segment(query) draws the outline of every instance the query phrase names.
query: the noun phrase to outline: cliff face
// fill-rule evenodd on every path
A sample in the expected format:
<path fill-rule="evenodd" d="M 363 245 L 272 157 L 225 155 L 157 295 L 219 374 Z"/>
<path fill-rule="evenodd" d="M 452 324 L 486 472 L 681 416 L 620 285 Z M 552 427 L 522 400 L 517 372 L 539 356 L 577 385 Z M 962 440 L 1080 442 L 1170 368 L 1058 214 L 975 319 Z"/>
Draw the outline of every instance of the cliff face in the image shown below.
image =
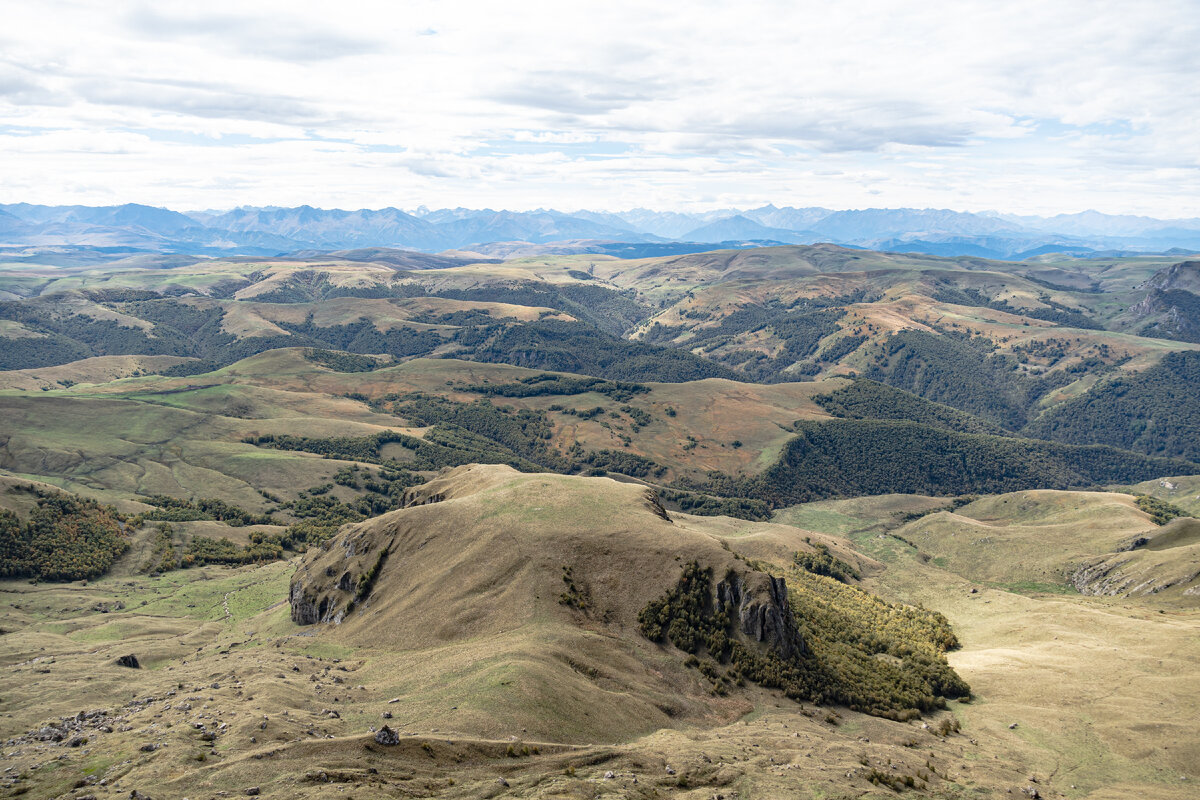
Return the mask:
<path fill-rule="evenodd" d="M 1200 261 L 1185 261 L 1171 266 L 1156 273 L 1146 282 L 1144 288 L 1155 289 L 1162 291 L 1175 290 L 1182 290 L 1200 294 Z"/>
<path fill-rule="evenodd" d="M 805 654 L 806 647 L 788 602 L 785 580 L 756 572 L 742 574 L 730 573 L 716 585 L 716 610 L 727 614 L 731 620 L 735 620 L 739 632 L 751 641 L 765 646 L 785 659 Z"/>
<path fill-rule="evenodd" d="M 1179 263 L 1155 273 L 1143 286 L 1148 292 L 1144 298 L 1128 309 L 1133 319 L 1146 322 L 1139 332 L 1142 335 L 1192 342 L 1200 342 L 1200 261 L 1188 261 Z"/>

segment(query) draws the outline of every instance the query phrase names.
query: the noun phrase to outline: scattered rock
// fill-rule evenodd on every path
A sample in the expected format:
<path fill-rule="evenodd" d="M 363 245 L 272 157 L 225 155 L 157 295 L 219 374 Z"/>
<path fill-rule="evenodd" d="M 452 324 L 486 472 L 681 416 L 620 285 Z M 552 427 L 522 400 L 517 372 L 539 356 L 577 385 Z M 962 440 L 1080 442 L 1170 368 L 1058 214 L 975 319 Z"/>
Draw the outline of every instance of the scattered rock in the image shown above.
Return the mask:
<path fill-rule="evenodd" d="M 497 783 L 501 786 L 506 788 L 510 786 L 509 782 L 504 778 L 502 777 L 497 779 Z"/>
<path fill-rule="evenodd" d="M 140 664 L 136 656 L 132 654 L 128 654 L 118 658 L 115 663 L 119 666 L 135 669 L 140 669 Z"/>
<path fill-rule="evenodd" d="M 607 771 L 604 775 L 604 779 L 609 780 L 615 779 L 615 773 L 612 771 Z"/>
<path fill-rule="evenodd" d="M 1014 722 L 1008 726 L 1011 731 L 1011 729 L 1015 729 L 1018 727 L 1018 723 Z"/>
<path fill-rule="evenodd" d="M 390 719 L 394 716 L 393 715 L 392 713 L 388 711 L 384 711 L 381 715 L 382 718 L 386 719 Z"/>
<path fill-rule="evenodd" d="M 387 746 L 391 746 L 399 744 L 400 738 L 398 733 L 385 725 L 375 734 L 374 739 L 377 743 Z"/>
<path fill-rule="evenodd" d="M 159 745 L 154 743 L 143 744 L 139 749 L 143 752 L 152 752 L 156 751 L 159 747 Z"/>
<path fill-rule="evenodd" d="M 250 787 L 245 790 L 245 795 L 250 796 L 256 796 L 261 794 L 260 786 L 253 786 L 255 787 Z"/>
<path fill-rule="evenodd" d="M 666 774 L 672 776 L 676 775 L 676 770 L 669 766 L 667 766 L 665 770 Z"/>

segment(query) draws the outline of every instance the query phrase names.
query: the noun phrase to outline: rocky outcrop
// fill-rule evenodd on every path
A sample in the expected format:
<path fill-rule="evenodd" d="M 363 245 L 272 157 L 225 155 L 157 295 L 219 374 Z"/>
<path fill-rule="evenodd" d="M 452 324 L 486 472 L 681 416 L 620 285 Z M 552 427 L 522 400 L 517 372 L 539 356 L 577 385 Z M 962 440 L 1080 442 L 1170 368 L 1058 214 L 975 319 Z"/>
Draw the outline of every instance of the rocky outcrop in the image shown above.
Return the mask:
<path fill-rule="evenodd" d="M 737 574 L 731 572 L 716 585 L 716 611 L 725 613 L 745 637 L 767 647 L 785 659 L 804 654 L 807 650 L 788 602 L 785 580 L 762 573 Z"/>
<path fill-rule="evenodd" d="M 672 522 L 668 513 L 663 505 L 657 492 L 652 489 L 647 489 L 644 494 L 645 501 L 648 509 L 658 517 L 668 522 Z"/>
<path fill-rule="evenodd" d="M 394 540 L 384 533 L 376 525 L 347 525 L 336 538 L 309 552 L 315 559 L 306 559 L 293 575 L 289 592 L 292 621 L 304 625 L 330 622 L 338 624 L 365 598 L 381 567 Z M 324 567 L 319 567 L 316 561 L 324 561 Z"/>
<path fill-rule="evenodd" d="M 1193 342 L 1200 341 L 1200 261 L 1189 261 L 1176 264 L 1155 274 L 1141 288 L 1149 291 L 1141 301 L 1129 307 L 1129 312 L 1134 319 L 1147 320 L 1148 324 L 1139 332 L 1143 335 Z"/>
<path fill-rule="evenodd" d="M 344 614 L 344 599 L 329 593 L 321 593 L 317 586 L 306 586 L 303 581 L 298 580 L 299 573 L 293 579 L 290 589 L 289 598 L 292 620 L 298 624 L 304 625 L 339 621 Z"/>
<path fill-rule="evenodd" d="M 1126 555 L 1113 555 L 1078 566 L 1070 576 L 1071 582 L 1081 594 L 1096 596 L 1115 596 L 1134 597 L 1161 593 L 1172 589 L 1191 595 L 1200 587 L 1200 570 L 1181 564 L 1174 564 L 1164 567 L 1162 563 L 1148 562 Z"/>
<path fill-rule="evenodd" d="M 1159 271 L 1149 278 L 1142 288 L 1162 290 L 1182 290 L 1200 294 L 1200 261 L 1193 260 L 1178 263 Z"/>
<path fill-rule="evenodd" d="M 388 726 L 384 725 L 374 736 L 374 740 L 379 744 L 386 746 L 394 746 L 399 744 L 400 740 L 399 734 Z"/>
<path fill-rule="evenodd" d="M 1149 320 L 1148 324 L 1139 331 L 1140 335 L 1192 342 L 1200 342 L 1200 296 L 1186 290 L 1152 290 L 1142 301 L 1130 307 L 1130 311 L 1135 319 Z"/>

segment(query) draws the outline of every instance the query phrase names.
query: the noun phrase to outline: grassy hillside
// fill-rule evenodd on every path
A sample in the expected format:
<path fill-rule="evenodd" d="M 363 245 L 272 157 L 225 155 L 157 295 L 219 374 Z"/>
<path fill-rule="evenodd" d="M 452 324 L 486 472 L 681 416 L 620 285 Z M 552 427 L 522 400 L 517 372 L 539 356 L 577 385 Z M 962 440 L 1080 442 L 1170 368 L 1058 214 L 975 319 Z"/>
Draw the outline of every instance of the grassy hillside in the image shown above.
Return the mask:
<path fill-rule="evenodd" d="M 759 565 L 741 561 L 697 520 L 668 516 L 643 488 L 608 480 L 519 474 L 503 467 L 460 467 L 418 490 L 414 506 L 344 530 L 328 551 L 305 558 L 292 582 L 292 617 L 303 622 L 338 620 L 339 641 L 443 653 L 469 640 L 494 640 L 499 630 L 518 632 L 508 638 L 544 640 L 552 651 L 578 651 L 580 662 L 570 666 L 528 653 L 509 675 L 518 688 L 514 696 L 475 697 L 460 713 L 478 717 L 486 704 L 492 725 L 513 714 L 542 735 L 611 737 L 619 725 L 666 724 L 651 705 L 674 681 L 696 686 L 684 693 L 736 697 L 748 682 L 782 690 L 795 700 L 845 703 L 860 710 L 902 718 L 941 706 L 940 696 L 963 696 L 968 688 L 944 666 L 943 651 L 958 644 L 942 619 L 916 609 L 896 608 L 825 577 L 796 573 L 797 609 L 807 610 L 803 626 Z M 558 698 L 545 690 L 560 685 L 583 698 L 590 694 L 581 675 L 606 673 L 606 684 L 621 692 L 623 713 L 582 719 L 557 710 Z M 598 655 L 589 640 L 596 633 L 615 638 L 633 660 L 621 665 Z M 492 657 L 479 664 L 457 662 L 460 682 L 493 667 Z M 779 626 L 767 632 L 746 622 L 748 613 L 773 615 Z M 795 531 L 779 530 L 801 551 L 814 551 Z M 542 710 L 537 719 L 513 702 Z M 653 669 L 675 674 L 654 679 Z M 435 694 L 444 689 L 435 683 L 425 690 Z M 897 662 L 873 656 L 889 652 Z"/>
<path fill-rule="evenodd" d="M 462 798 L 519 793 L 539 798 L 598 794 L 782 797 L 834 790 L 869 797 L 891 797 L 911 779 L 913 795 L 996 795 L 1030 785 L 1042 794 L 1189 797 L 1197 763 L 1187 732 L 1197 703 L 1195 616 L 1164 594 L 1114 601 L 1071 594 L 1022 595 L 962 578 L 877 527 L 914 503 L 899 497 L 836 502 L 855 515 L 854 546 L 879 554 L 882 563 L 856 554 L 844 538 L 782 526 L 673 515 L 671 526 L 646 505 L 640 489 L 604 480 L 522 476 L 481 468 L 465 488 L 452 475 L 413 499 L 443 498 L 352 529 L 364 546 L 379 538 L 418 548 L 408 559 L 388 555 L 355 611 L 340 625 L 299 626 L 289 620 L 288 589 L 296 564 L 199 568 L 153 576 L 127 572 L 128 553 L 112 577 L 62 586 L 5 581 L 0 636 L 0 724 L 15 771 L 6 783 L 30 796 L 62 796 L 82 777 L 103 778 L 111 793 L 180 798 L 204 791 L 321 798 L 333 791 L 385 796 L 399 788 Z M 937 616 L 895 602 L 904 597 L 945 615 L 963 646 L 947 656 L 975 693 L 972 700 L 908 723 L 868 716 L 841 707 L 798 704 L 748 681 L 716 693 L 704 649 L 691 668 L 682 649 L 654 644 L 636 629 L 638 604 L 677 583 L 692 552 L 750 575 L 756 570 L 721 545 L 786 575 L 793 603 L 811 627 L 850 634 L 855 616 L 876 609 L 869 630 Z M 979 505 L 997 537 L 1010 525 L 1078 524 L 1113 516 L 1087 512 L 1088 495 L 1073 501 Z M 786 571 L 791 554 L 816 542 L 854 566 L 883 601 L 829 579 Z M 887 675 L 911 656 L 877 650 L 868 674 Z M 815 525 L 839 514 L 828 501 L 804 516 Z M 379 745 L 373 735 L 384 725 L 399 733 L 399 745 Z M 144 668 L 134 672 L 113 662 L 132 651 Z M 370 573 L 375 552 L 343 563 Z M 594 536 L 595 519 L 622 535 Z M 1154 686 L 1154 701 L 1129 687 Z M 545 479 L 564 482 L 550 493 L 538 484 Z M 1154 703 L 1155 724 L 1146 725 L 1146 702 Z M 87 745 L 67 746 L 79 734 Z"/>
<path fill-rule="evenodd" d="M 969 579 L 1009 587 L 1039 587 L 1050 591 L 1074 588 L 1070 577 L 1081 562 L 1115 551 L 1156 527 L 1128 494 L 1034 490 L 983 498 L 956 510 L 933 513 L 900 528 L 895 533 L 935 559 L 941 565 Z"/>
<path fill-rule="evenodd" d="M 31 393 L 16 391 L 0 399 L 14 425 L 0 467 L 122 497 L 170 494 L 222 497 L 249 508 L 263 508 L 262 491 L 293 500 L 300 491 L 332 481 L 335 473 L 352 462 L 390 463 L 389 470 L 432 470 L 478 461 L 565 472 L 614 472 L 670 487 L 664 496 L 681 508 L 761 517 L 768 507 L 805 499 L 898 491 L 943 494 L 1126 483 L 1198 470 L 1192 462 L 1151 458 L 1110 448 L 1088 448 L 975 433 L 997 429 L 968 415 L 877 384 L 834 381 L 764 386 L 713 379 L 677 384 L 619 382 L 448 360 L 387 365 L 383 360 L 303 349 L 263 354 L 205 375 L 171 378 L 152 376 Z M 831 419 L 814 398 L 836 413 L 873 419 Z M 342 501 L 362 495 L 338 488 Z"/>
<path fill-rule="evenodd" d="M 0 738 L 6 741 L 0 796 L 262 796 L 618 797 L 999 796 L 1192 798 L 1200 756 L 1192 731 L 1200 704 L 1197 551 L 1200 471 L 1189 443 L 1195 344 L 1137 335 L 1169 311 L 1137 317 L 1167 259 L 1042 259 L 1021 264 L 886 254 L 815 245 L 625 261 L 586 253 L 490 263 L 389 263 L 386 252 L 231 261 L 130 261 L 115 268 L 0 267 L 0 572 Z M 1076 488 L 1118 485 L 1153 498 Z"/>
<path fill-rule="evenodd" d="M 274 348 L 292 346 L 404 358 L 449 356 L 628 380 L 683 381 L 706 377 L 775 382 L 861 374 L 1015 430 L 1064 401 L 1079 397 L 1119 370 L 1133 374 L 1194 345 L 1141 336 L 1128 314 L 1145 296 L 1121 269 L 1148 276 L 1163 263 L 1153 259 L 1099 263 L 1072 261 L 1032 264 L 896 255 L 814 245 L 624 261 L 602 256 L 555 256 L 405 271 L 390 263 L 352 260 L 347 257 L 182 262 L 151 270 L 125 264 L 120 270 L 39 268 L 39 277 L 0 270 L 0 288 L 15 299 L 0 303 L 0 335 L 8 369 L 45 368 L 89 358 L 148 357 L 138 368 L 196 375 Z M 197 359 L 171 365 L 167 358 Z"/>

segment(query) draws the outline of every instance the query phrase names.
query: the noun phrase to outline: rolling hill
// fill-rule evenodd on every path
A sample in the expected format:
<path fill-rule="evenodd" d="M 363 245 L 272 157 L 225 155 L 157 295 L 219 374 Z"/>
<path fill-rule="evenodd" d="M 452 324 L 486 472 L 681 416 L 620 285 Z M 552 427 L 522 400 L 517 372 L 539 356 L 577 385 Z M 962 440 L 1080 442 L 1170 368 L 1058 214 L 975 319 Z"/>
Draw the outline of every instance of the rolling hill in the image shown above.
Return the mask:
<path fill-rule="evenodd" d="M 1136 316 L 1160 292 L 1185 292 L 1189 269 L 1175 257 L 999 260 L 873 252 L 825 244 L 617 259 L 606 249 L 479 260 L 470 253 L 431 255 L 372 246 L 372 225 L 528 226 L 528 237 L 576 224 L 554 212 L 486 218 L 464 209 L 393 216 L 243 208 L 224 222 L 259 237 L 278 224 L 330 240 L 357 229 L 364 247 L 266 258 L 114 254 L 115 264 L 16 261 L 0 266 L 0 732 L 6 747 L 0 797 L 581 797 L 1001 796 L 1190 798 L 1200 756 L 1190 732 L 1200 705 L 1196 520 L 1200 474 L 1189 426 L 1197 348 Z M 823 210 L 764 208 L 746 216 L 760 226 L 820 223 Z M 969 236 L 973 220 L 930 213 L 916 217 Z M 185 223 L 133 207 L 111 211 L 163 226 Z M 620 227 L 619 215 L 588 215 L 587 225 Z M 984 230 L 1003 236 L 1012 220 L 985 220 Z M 643 214 L 647 226 L 686 222 Z"/>

